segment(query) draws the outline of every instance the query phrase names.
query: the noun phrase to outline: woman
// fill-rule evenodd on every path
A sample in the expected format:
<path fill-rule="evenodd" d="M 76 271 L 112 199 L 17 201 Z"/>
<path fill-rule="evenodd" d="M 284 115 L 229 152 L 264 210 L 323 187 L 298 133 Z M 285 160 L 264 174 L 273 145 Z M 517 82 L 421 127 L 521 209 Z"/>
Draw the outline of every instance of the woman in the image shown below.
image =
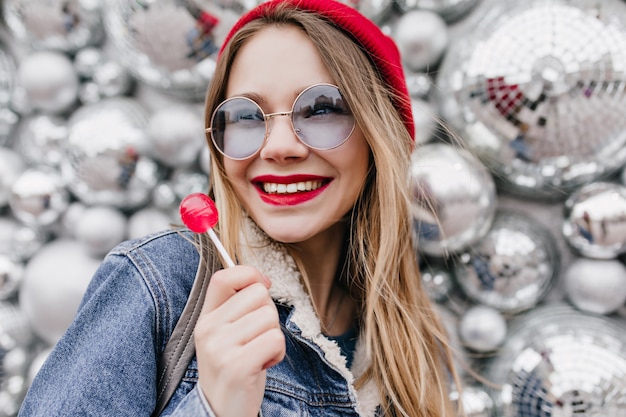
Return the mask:
<path fill-rule="evenodd" d="M 162 415 L 254 416 L 258 415 L 425 416 L 454 415 L 447 396 L 454 374 L 450 352 L 442 329 L 420 284 L 419 271 L 412 244 L 407 174 L 414 130 L 411 109 L 397 48 L 377 27 L 350 7 L 328 0 L 275 0 L 262 4 L 240 19 L 226 39 L 206 101 L 207 129 L 212 158 L 211 189 L 220 213 L 219 232 L 227 250 L 240 265 L 213 273 L 194 333 L 196 355 Z M 40 371 L 21 410 L 21 415 L 150 415 L 155 406 L 156 362 L 185 303 L 198 260 L 197 252 L 183 233 L 172 231 L 121 245 L 109 254 L 89 288 L 74 322 Z"/>

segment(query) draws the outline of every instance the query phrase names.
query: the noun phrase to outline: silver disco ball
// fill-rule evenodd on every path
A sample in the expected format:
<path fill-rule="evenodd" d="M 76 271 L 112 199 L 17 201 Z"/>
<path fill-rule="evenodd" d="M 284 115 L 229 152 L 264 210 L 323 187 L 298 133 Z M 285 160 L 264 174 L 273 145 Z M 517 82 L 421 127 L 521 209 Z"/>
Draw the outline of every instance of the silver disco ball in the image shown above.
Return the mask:
<path fill-rule="evenodd" d="M 402 11 L 407 11 L 415 9 L 432 11 L 438 14 L 448 22 L 453 22 L 465 16 L 478 2 L 478 0 L 396 0 L 397 3 Z"/>
<path fill-rule="evenodd" d="M 375 22 L 380 22 L 384 21 L 391 11 L 393 3 L 393 0 L 338 0 L 341 2 L 353 7 L 361 12 L 365 16 Z"/>
<path fill-rule="evenodd" d="M 14 417 L 17 413 L 24 395 L 28 386 L 26 377 L 30 356 L 30 345 L 33 339 L 33 335 L 26 317 L 15 304 L 7 301 L 0 301 L 0 417 Z"/>
<path fill-rule="evenodd" d="M 15 39 L 22 44 L 35 49 L 42 49 L 55 50 L 72 53 L 86 46 L 97 44 L 103 39 L 104 32 L 102 27 L 101 14 L 102 0 L 92 0 L 88 1 L 76 0 L 3 0 L 3 10 L 7 26 Z"/>
<path fill-rule="evenodd" d="M 0 41 L 0 146 L 2 146 L 8 141 L 19 118 L 14 112 L 9 109 L 12 100 L 16 79 L 16 63 L 13 57 L 3 43 Z"/>
<path fill-rule="evenodd" d="M 438 80 L 441 114 L 458 132 L 462 138 L 497 175 L 501 188 L 516 194 L 550 200 L 564 197 L 578 186 L 613 173 L 626 164 L 626 53 L 626 3 L 620 0 L 589 1 L 585 0 L 489 0 L 482 3 L 467 20 L 451 45 L 441 66 Z"/>
<path fill-rule="evenodd" d="M 554 304 L 537 308 L 513 321 L 509 329 L 509 335 L 499 354 L 493 358 L 486 371 L 486 379 L 499 388 L 493 390 L 492 397 L 496 406 L 496 415 L 500 417 L 572 417 L 576 416 L 593 417 L 618 417 L 626 415 L 626 325 L 622 322 L 599 316 L 582 313 L 566 305 Z"/>
<path fill-rule="evenodd" d="M 137 208 L 148 201 L 152 190 L 158 182 L 158 164 L 148 156 L 149 146 L 147 135 L 148 121 L 147 111 L 135 99 L 118 97 L 107 99 L 94 104 L 82 106 L 70 116 L 67 124 L 68 134 L 64 157 L 61 163 L 61 171 L 68 188 L 79 200 L 88 205 L 103 204 L 125 209 Z"/>
<path fill-rule="evenodd" d="M 249 6 L 241 2 L 229 1 L 227 7 L 217 2 L 190 0 L 182 2 L 177 0 L 155 0 L 148 2 L 133 2 L 126 0 L 105 0 L 104 17 L 106 32 L 120 62 L 138 79 L 146 84 L 173 95 L 189 99 L 199 100 L 204 98 L 206 87 L 213 75 L 215 64 L 215 57 L 227 33 L 244 10 Z"/>
<path fill-rule="evenodd" d="M 482 163 L 465 149 L 440 143 L 429 143 L 416 148 L 412 155 L 410 171 L 412 202 L 412 213 L 419 251 L 431 256 L 442 257 L 465 249 L 486 234 L 492 222 L 496 208 L 496 194 L 493 179 Z"/>
<path fill-rule="evenodd" d="M 626 252 L 626 186 L 607 182 L 596 182 L 584 186 L 575 192 L 566 200 L 564 218 L 562 229 L 563 235 L 570 245 L 585 257 L 601 259 L 612 259 Z"/>
<path fill-rule="evenodd" d="M 491 228 L 485 237 L 457 257 L 454 268 L 454 272 L 459 285 L 467 296 L 477 302 L 504 312 L 511 313 L 523 311 L 532 308 L 545 297 L 558 278 L 560 266 L 560 254 L 554 238 L 547 229 L 525 214 L 514 212 L 498 211 Z"/>

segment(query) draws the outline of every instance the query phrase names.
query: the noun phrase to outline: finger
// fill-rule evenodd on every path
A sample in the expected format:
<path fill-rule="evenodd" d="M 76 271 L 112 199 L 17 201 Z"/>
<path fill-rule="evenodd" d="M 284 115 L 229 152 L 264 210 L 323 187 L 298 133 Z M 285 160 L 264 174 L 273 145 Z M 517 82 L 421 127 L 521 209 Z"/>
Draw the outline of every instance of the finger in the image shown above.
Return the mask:
<path fill-rule="evenodd" d="M 276 307 L 273 305 L 264 305 L 257 309 L 248 313 L 229 326 L 229 330 L 235 338 L 234 342 L 239 345 L 243 346 L 262 334 L 274 328 L 280 330 L 280 324 Z"/>
<path fill-rule="evenodd" d="M 212 276 L 208 287 L 202 312 L 211 311 L 218 307 L 235 294 L 242 289 L 254 283 L 261 283 L 268 288 L 268 281 L 257 269 L 247 266 L 236 266 L 218 271 Z"/>
<path fill-rule="evenodd" d="M 236 293 L 218 307 L 208 314 L 214 317 L 215 322 L 226 323 L 232 323 L 238 321 L 244 316 L 264 306 L 269 306 L 275 310 L 275 307 L 268 290 L 265 286 L 257 282 L 255 282 Z"/>
<path fill-rule="evenodd" d="M 280 328 L 273 327 L 267 331 L 263 332 L 243 346 L 239 351 L 238 360 L 240 364 L 239 369 L 245 372 L 260 372 L 282 361 L 285 355 L 286 347 L 284 335 Z"/>

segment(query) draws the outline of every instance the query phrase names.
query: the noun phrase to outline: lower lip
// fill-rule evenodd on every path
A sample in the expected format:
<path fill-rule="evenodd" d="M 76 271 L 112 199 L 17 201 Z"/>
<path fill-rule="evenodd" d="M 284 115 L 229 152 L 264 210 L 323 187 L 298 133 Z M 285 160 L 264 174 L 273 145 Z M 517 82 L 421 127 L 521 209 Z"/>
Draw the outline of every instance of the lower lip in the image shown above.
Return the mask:
<path fill-rule="evenodd" d="M 278 206 L 295 206 L 304 203 L 313 199 L 323 192 L 328 187 L 329 183 L 313 191 L 307 191 L 290 194 L 278 194 L 280 193 L 270 194 L 266 193 L 259 188 L 258 191 L 261 199 L 266 203 Z"/>

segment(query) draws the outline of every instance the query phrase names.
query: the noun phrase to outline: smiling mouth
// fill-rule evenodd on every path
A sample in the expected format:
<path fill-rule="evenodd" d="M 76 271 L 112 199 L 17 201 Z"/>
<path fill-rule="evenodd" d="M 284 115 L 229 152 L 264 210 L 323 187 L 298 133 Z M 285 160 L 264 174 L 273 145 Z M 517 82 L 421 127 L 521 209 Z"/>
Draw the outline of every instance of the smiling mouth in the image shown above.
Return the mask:
<path fill-rule="evenodd" d="M 264 192 L 268 194 L 293 194 L 297 193 L 302 192 L 314 191 L 322 187 L 322 186 L 329 181 L 321 180 L 311 180 L 285 184 L 279 183 L 274 183 L 266 182 L 261 184 L 261 187 Z"/>

